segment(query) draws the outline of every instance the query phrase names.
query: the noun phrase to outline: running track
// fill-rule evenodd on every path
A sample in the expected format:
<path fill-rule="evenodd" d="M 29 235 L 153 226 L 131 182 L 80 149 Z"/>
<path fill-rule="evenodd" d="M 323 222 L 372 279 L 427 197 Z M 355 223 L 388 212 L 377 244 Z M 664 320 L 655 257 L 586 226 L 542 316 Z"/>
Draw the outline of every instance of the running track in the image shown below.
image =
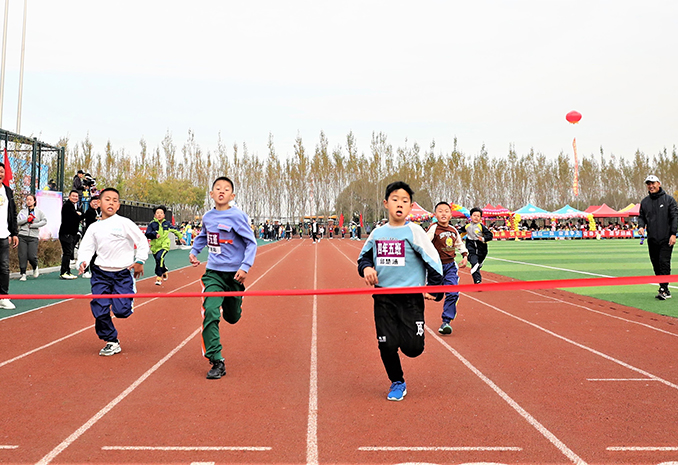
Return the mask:
<path fill-rule="evenodd" d="M 369 295 L 277 297 L 245 297 L 242 321 L 233 327 L 222 321 L 221 330 L 228 375 L 220 380 L 205 380 L 208 363 L 201 356 L 199 299 L 136 299 L 134 316 L 127 320 L 116 320 L 123 352 L 110 358 L 97 356 L 102 344 L 96 337 L 87 300 L 62 302 L 0 322 L 0 463 L 111 463 L 209 464 L 214 463 L 365 464 L 427 463 L 566 464 L 678 464 L 678 321 L 558 290 L 468 293 L 462 296 L 452 336 L 437 336 L 441 303 L 427 303 L 427 341 L 425 353 L 415 359 L 402 358 L 409 392 L 402 403 L 385 400 L 389 384 L 378 354 L 372 315 L 372 299 Z M 356 272 L 356 260 L 362 241 L 324 240 L 316 246 L 306 239 L 262 246 L 246 283 L 250 289 L 356 288 L 364 285 Z M 168 292 L 199 291 L 203 266 L 173 271 L 162 289 Z M 151 278 L 138 283 L 138 292 L 156 292 Z M 461 283 L 471 282 L 465 270 Z M 485 274 L 487 280 L 505 278 Z"/>

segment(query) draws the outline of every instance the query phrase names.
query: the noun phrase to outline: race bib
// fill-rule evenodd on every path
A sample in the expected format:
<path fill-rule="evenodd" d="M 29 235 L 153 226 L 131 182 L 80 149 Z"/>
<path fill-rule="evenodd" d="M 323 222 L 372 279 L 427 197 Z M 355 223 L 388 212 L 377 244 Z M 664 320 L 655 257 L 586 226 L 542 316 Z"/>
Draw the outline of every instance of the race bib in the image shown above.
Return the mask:
<path fill-rule="evenodd" d="M 377 253 L 376 266 L 405 266 L 405 240 L 377 240 Z"/>
<path fill-rule="evenodd" d="M 221 248 L 219 238 L 219 232 L 211 233 L 213 232 L 207 232 L 207 243 L 208 249 L 210 254 L 221 254 Z"/>

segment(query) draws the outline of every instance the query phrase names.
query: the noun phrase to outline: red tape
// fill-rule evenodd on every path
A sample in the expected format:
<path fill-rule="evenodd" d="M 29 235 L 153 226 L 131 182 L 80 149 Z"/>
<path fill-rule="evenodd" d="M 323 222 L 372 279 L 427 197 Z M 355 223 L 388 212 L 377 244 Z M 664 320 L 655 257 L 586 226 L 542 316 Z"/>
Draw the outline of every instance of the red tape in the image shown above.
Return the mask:
<path fill-rule="evenodd" d="M 401 294 L 455 292 L 482 292 L 564 288 L 593 287 L 648 284 L 662 282 L 678 282 L 678 275 L 667 275 L 663 276 L 647 276 L 571 279 L 563 280 L 519 281 L 492 283 L 434 286 L 388 288 L 351 288 L 329 289 L 293 289 L 271 290 L 251 290 L 231 292 L 212 292 L 154 293 L 87 295 L 77 294 L 51 294 L 45 295 L 23 294 L 7 295 L 2 297 L 9 299 L 26 300 L 100 299 L 119 298 L 176 298 L 246 296 L 250 297 L 259 296 L 297 296 L 320 295 Z"/>

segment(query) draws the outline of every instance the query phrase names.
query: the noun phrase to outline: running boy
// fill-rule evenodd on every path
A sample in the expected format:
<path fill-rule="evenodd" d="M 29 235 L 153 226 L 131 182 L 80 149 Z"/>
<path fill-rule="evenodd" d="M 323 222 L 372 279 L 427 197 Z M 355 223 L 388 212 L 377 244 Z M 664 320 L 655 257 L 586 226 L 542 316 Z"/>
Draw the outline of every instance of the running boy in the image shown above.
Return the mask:
<path fill-rule="evenodd" d="M 439 202 L 434 210 L 437 221 L 432 224 L 427 232 L 429 238 L 440 255 L 443 269 L 443 285 L 457 285 L 459 281 L 458 269 L 455 260 L 457 250 L 463 257 L 459 265 L 466 268 L 468 251 L 464 245 L 460 235 L 455 227 L 449 224 L 452 214 L 450 205 L 445 202 Z M 452 334 L 452 329 L 449 322 L 455 319 L 457 311 L 458 292 L 447 292 L 445 296 L 445 300 L 443 305 L 442 324 L 438 330 L 439 334 Z M 433 295 L 425 294 L 425 299 L 434 300 Z"/>
<path fill-rule="evenodd" d="M 412 206 L 413 191 L 406 183 L 399 181 L 387 185 L 384 203 L 390 222 L 372 231 L 362 249 L 358 261 L 358 272 L 368 285 L 379 287 L 406 287 L 423 286 L 428 281 L 428 285 L 440 285 L 442 281 L 442 265 L 438 254 L 422 228 L 412 223 L 405 223 Z M 375 323 L 380 355 L 391 383 L 387 400 L 401 401 L 407 393 L 398 348 L 408 357 L 417 357 L 424 351 L 424 296 L 420 293 L 414 294 L 385 294 L 373 295 Z M 435 296 L 438 301 L 444 297 L 442 293 Z"/>
<path fill-rule="evenodd" d="M 493 236 L 490 230 L 481 223 L 482 209 L 475 207 L 470 210 L 471 221 L 466 227 L 466 247 L 468 251 L 468 259 L 471 265 L 471 273 L 475 284 L 480 284 L 482 281 L 480 270 L 488 253 L 488 248 L 486 243 L 492 240 Z"/>
<path fill-rule="evenodd" d="M 244 212 L 229 204 L 235 198 L 233 181 L 226 177 L 219 177 L 214 182 L 209 196 L 215 201 L 215 208 L 204 214 L 201 232 L 195 239 L 189 258 L 194 267 L 200 264 L 197 256 L 207 244 L 209 252 L 206 270 L 201 280 L 204 292 L 245 291 L 244 282 L 255 258 L 257 245 L 248 217 Z M 236 297 L 205 297 L 203 301 L 203 325 L 202 329 L 203 347 L 203 354 L 213 366 L 207 373 L 207 379 L 218 379 L 226 374 L 219 331 L 220 309 L 223 309 L 224 320 L 233 325 L 241 318 L 242 296 Z"/>
<path fill-rule="evenodd" d="M 147 227 L 145 235 L 150 241 L 150 250 L 155 259 L 156 265 L 155 270 L 156 278 L 155 285 L 161 285 L 163 281 L 168 279 L 168 270 L 165 265 L 165 257 L 170 249 L 170 240 L 169 233 L 171 232 L 179 239 L 181 244 L 185 244 L 182 233 L 178 230 L 165 218 L 167 210 L 165 206 L 161 205 L 154 210 L 154 218 Z"/>
<path fill-rule="evenodd" d="M 101 220 L 90 225 L 83 238 L 79 250 L 79 275 L 84 272 L 96 252 L 96 257 L 90 267 L 91 273 L 91 286 L 92 294 L 132 294 L 136 292 L 135 279 L 143 275 L 143 265 L 148 256 L 149 249 L 147 240 L 139 228 L 130 219 L 116 215 L 120 207 L 119 192 L 113 188 L 106 188 L 100 194 Z M 122 352 L 117 333 L 110 314 L 111 310 L 117 318 L 128 318 L 133 312 L 133 298 L 117 298 L 115 299 L 92 299 L 90 303 L 92 313 L 95 318 L 95 330 L 100 339 L 107 343 L 100 351 L 98 355 L 109 356 Z"/>

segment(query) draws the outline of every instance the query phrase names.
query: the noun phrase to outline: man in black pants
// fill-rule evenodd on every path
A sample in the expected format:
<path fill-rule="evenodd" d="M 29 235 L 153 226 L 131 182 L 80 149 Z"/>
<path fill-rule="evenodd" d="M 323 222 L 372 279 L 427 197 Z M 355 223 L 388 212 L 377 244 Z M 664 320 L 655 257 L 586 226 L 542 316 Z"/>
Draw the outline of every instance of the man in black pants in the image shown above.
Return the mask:
<path fill-rule="evenodd" d="M 647 229 L 647 236 L 648 250 L 655 275 L 671 275 L 671 258 L 673 247 L 676 242 L 676 235 L 678 228 L 678 207 L 674 198 L 667 194 L 661 187 L 661 183 L 657 176 L 651 175 L 646 178 L 645 183 L 650 194 L 641 201 L 638 221 L 640 234 L 644 236 Z M 665 300 L 671 297 L 667 283 L 661 283 L 656 298 L 660 300 Z"/>
<path fill-rule="evenodd" d="M 59 238 L 62 248 L 62 260 L 60 274 L 60 279 L 77 279 L 76 275 L 71 274 L 70 269 L 70 262 L 73 257 L 74 249 L 79 239 L 78 235 L 80 223 L 83 217 L 82 212 L 78 207 L 79 195 L 76 190 L 72 190 L 69 195 L 68 199 L 64 202 L 61 213 L 61 225 L 59 231 Z"/>

